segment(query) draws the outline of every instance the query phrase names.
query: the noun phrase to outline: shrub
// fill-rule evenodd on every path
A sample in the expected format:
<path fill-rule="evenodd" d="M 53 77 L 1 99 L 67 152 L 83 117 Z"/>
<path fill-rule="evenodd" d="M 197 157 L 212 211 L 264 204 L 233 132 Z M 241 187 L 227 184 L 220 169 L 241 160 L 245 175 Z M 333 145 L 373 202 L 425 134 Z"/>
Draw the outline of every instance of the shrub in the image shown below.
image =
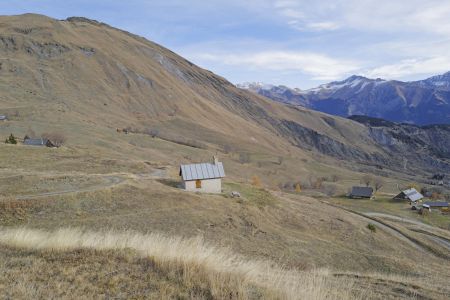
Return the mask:
<path fill-rule="evenodd" d="M 407 185 L 407 189 L 409 189 L 413 188 L 417 190 L 418 191 L 422 190 L 421 189 L 421 187 L 416 183 L 410 183 Z"/>
<path fill-rule="evenodd" d="M 330 177 L 331 182 L 337 182 L 339 180 L 339 176 L 335 174 L 331 175 L 331 179 Z"/>
<path fill-rule="evenodd" d="M 254 175 L 256 176 L 253 176 L 251 181 L 252 185 L 256 187 L 260 187 L 262 186 L 261 181 L 259 177 L 260 176 Z"/>
<path fill-rule="evenodd" d="M 374 187 L 376 192 L 381 189 L 384 185 L 385 184 L 384 180 L 380 178 L 376 178 L 374 181 Z"/>
<path fill-rule="evenodd" d="M 50 133 L 44 133 L 40 136 L 44 139 L 47 139 L 51 141 L 56 147 L 60 147 L 65 143 L 67 139 L 66 139 L 65 135 L 59 132 L 52 132 Z"/>
<path fill-rule="evenodd" d="M 367 186 L 367 187 L 370 186 L 371 183 L 373 179 L 371 175 L 365 175 L 361 178 L 361 182 Z"/>
<path fill-rule="evenodd" d="M 144 132 L 149 135 L 153 138 L 161 136 L 160 135 L 160 133 L 158 129 L 152 128 L 154 129 L 148 129 Z"/>
<path fill-rule="evenodd" d="M 322 188 L 324 194 L 325 193 L 328 197 L 334 196 L 337 190 L 337 186 L 333 184 L 324 184 Z"/>
<path fill-rule="evenodd" d="M 12 134 L 10 134 L 10 135 L 5 141 L 6 144 L 17 144 L 17 140 L 16 137 Z"/>
<path fill-rule="evenodd" d="M 226 144 L 222 146 L 222 151 L 227 154 L 233 151 L 232 147 L 228 144 Z"/>
<path fill-rule="evenodd" d="M 248 153 L 240 153 L 239 156 L 239 161 L 241 164 L 250 163 L 251 159 L 250 158 L 250 154 Z"/>
<path fill-rule="evenodd" d="M 277 159 L 278 166 L 279 165 L 281 165 L 283 163 L 284 159 L 282 156 L 279 156 Z"/>
<path fill-rule="evenodd" d="M 310 176 L 309 179 L 309 184 L 312 189 L 321 189 L 323 184 L 324 180 L 323 178 L 315 178 L 314 176 Z"/>
<path fill-rule="evenodd" d="M 291 181 L 287 181 L 289 182 L 285 182 L 283 186 L 284 189 L 287 190 L 293 190 L 295 186 L 295 183 Z"/>
<path fill-rule="evenodd" d="M 180 136 L 175 136 L 165 135 L 159 134 L 159 138 L 164 140 L 182 145 L 194 148 L 201 149 L 208 149 L 208 146 L 205 144 L 196 140 L 190 139 L 185 138 Z"/>
<path fill-rule="evenodd" d="M 26 136 L 29 138 L 33 138 L 37 136 L 35 131 L 30 127 L 29 127 L 25 135 Z"/>
<path fill-rule="evenodd" d="M 304 189 L 310 189 L 311 187 L 309 180 L 301 180 L 303 181 L 299 181 L 300 186 Z"/>
<path fill-rule="evenodd" d="M 442 194 L 435 192 L 433 192 L 431 196 L 431 199 L 436 200 L 440 199 L 442 198 Z"/>
<path fill-rule="evenodd" d="M 376 226 L 374 224 L 370 223 L 367 225 L 367 227 L 368 229 L 373 232 L 376 232 Z"/>

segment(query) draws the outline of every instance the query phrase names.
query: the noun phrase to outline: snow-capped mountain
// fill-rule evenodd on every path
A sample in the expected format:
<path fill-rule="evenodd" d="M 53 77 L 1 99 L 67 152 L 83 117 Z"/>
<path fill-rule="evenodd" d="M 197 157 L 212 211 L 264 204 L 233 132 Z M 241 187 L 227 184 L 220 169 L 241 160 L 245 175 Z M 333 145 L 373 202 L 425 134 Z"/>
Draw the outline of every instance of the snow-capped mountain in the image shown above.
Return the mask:
<path fill-rule="evenodd" d="M 346 117 L 353 115 L 363 115 L 380 118 L 396 122 L 411 123 L 419 125 L 436 124 L 450 124 L 450 71 L 445 74 L 431 77 L 425 80 L 406 82 L 392 80 L 374 79 L 354 75 L 344 80 L 327 83 L 308 90 L 292 89 L 285 86 L 277 86 L 265 84 L 255 85 L 251 84 L 247 87 L 242 87 L 277 101 L 307 107 L 330 114 Z"/>
<path fill-rule="evenodd" d="M 417 83 L 422 85 L 426 87 L 435 87 L 439 89 L 441 89 L 450 90 L 450 71 L 446 73 L 441 75 L 437 75 L 421 81 L 417 81 Z"/>
<path fill-rule="evenodd" d="M 288 86 L 267 84 L 260 82 L 255 82 L 251 83 L 247 82 L 245 83 L 235 85 L 239 88 L 249 90 L 279 102 L 287 103 L 296 105 L 309 106 L 305 99 L 300 89 L 286 87 Z"/>

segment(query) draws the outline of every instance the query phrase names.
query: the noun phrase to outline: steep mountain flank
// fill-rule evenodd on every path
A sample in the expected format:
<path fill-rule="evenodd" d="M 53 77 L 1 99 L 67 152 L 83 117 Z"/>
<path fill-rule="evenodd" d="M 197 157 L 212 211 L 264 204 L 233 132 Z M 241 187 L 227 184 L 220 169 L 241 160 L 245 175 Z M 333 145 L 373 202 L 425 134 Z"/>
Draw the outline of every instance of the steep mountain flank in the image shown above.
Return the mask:
<path fill-rule="evenodd" d="M 116 129 L 127 128 L 129 132 L 148 133 L 153 132 L 169 140 L 195 146 L 200 142 L 202 147 L 221 152 L 232 145 L 234 152 L 264 152 L 273 155 L 299 158 L 311 155 L 311 151 L 326 155 L 334 161 L 339 160 L 385 167 L 404 172 L 433 172 L 436 165 L 446 171 L 450 171 L 446 156 L 439 152 L 416 147 L 411 155 L 414 168 L 405 171 L 402 161 L 394 157 L 403 153 L 404 148 L 394 148 L 374 137 L 374 129 L 352 120 L 331 116 L 294 105 L 278 103 L 256 94 L 236 87 L 221 77 L 199 67 L 161 46 L 142 38 L 93 20 L 77 17 L 59 21 L 40 15 L 28 15 L 0 17 L 0 114 L 7 114 L 10 120 L 7 126 L 0 127 L 1 133 L 6 135 L 13 131 L 24 134 L 31 128 L 42 132 L 57 129 L 66 131 L 70 146 L 96 148 L 125 154 L 121 136 L 116 134 Z M 170 162 L 171 154 L 167 151 L 160 151 L 160 155 Z M 434 132 L 436 139 L 446 137 L 447 131 Z"/>
<path fill-rule="evenodd" d="M 407 124 L 399 124 L 379 119 L 371 118 L 363 116 L 352 116 L 349 118 L 367 125 L 370 129 L 370 136 L 379 144 L 399 153 L 414 153 L 422 155 L 429 154 L 441 159 L 450 159 L 450 125 L 438 125 L 418 126 Z"/>

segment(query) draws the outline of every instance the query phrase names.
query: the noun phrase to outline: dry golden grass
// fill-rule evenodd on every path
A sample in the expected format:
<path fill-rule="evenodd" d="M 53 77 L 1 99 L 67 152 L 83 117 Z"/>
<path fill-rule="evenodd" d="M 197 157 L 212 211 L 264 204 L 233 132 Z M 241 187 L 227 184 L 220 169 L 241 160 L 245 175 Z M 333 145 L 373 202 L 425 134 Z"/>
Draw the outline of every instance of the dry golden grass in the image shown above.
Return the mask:
<path fill-rule="evenodd" d="M 142 257 L 151 258 L 160 269 L 175 271 L 181 269 L 183 285 L 193 288 L 200 286 L 207 287 L 198 297 L 202 298 L 225 299 L 250 299 L 255 298 L 276 299 L 355 299 L 359 297 L 352 287 L 352 280 L 345 278 L 336 281 L 327 271 L 319 271 L 302 272 L 286 270 L 268 261 L 262 261 L 248 260 L 243 257 L 235 255 L 223 249 L 219 249 L 205 244 L 202 238 L 183 239 L 178 237 L 169 237 L 159 234 L 141 234 L 134 232 L 116 232 L 108 231 L 102 232 L 84 231 L 77 229 L 61 229 L 49 232 L 24 228 L 16 229 L 1 229 L 0 234 L 0 243 L 12 247 L 46 251 L 51 250 L 60 252 L 81 249 L 106 251 L 115 250 L 123 251 L 132 250 Z"/>

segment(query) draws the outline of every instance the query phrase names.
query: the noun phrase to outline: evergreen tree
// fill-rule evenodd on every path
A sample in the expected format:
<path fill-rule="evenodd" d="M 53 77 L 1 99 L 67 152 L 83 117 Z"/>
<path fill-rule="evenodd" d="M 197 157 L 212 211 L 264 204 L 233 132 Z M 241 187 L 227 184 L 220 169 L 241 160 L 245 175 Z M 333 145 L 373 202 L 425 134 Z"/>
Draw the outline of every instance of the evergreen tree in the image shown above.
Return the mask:
<path fill-rule="evenodd" d="M 9 138 L 8 139 L 8 143 L 11 144 L 17 144 L 17 141 L 13 134 L 10 134 Z"/>

